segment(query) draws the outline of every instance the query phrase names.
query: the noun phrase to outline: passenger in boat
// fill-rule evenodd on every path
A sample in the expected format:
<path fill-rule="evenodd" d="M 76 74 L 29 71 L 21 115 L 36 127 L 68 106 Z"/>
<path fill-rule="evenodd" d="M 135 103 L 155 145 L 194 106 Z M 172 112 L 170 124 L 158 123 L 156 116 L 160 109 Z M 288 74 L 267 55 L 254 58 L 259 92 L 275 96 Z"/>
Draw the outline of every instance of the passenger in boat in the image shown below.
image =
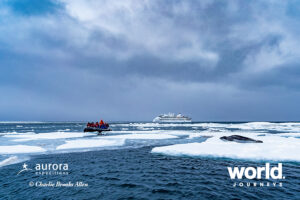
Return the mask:
<path fill-rule="evenodd" d="M 100 126 L 104 124 L 103 120 L 101 118 L 100 122 Z"/>
<path fill-rule="evenodd" d="M 102 122 L 104 121 L 102 119 L 100 122 L 100 128 L 102 129 L 106 129 L 107 128 L 106 123 Z"/>
<path fill-rule="evenodd" d="M 103 120 L 101 118 L 100 123 L 100 128 L 104 129 L 106 127 L 103 126 L 104 124 Z"/>

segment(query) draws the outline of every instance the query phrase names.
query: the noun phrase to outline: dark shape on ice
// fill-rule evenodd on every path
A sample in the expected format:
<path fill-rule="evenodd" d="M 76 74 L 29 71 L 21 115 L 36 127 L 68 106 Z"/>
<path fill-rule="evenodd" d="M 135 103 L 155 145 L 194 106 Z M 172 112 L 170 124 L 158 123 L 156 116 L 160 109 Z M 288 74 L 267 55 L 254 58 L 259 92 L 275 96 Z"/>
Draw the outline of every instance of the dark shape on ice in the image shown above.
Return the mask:
<path fill-rule="evenodd" d="M 257 140 L 250 138 L 238 135 L 232 135 L 230 136 L 224 136 L 220 137 L 221 140 L 226 141 L 232 141 L 242 143 L 263 143 L 263 141 L 259 140 Z"/>

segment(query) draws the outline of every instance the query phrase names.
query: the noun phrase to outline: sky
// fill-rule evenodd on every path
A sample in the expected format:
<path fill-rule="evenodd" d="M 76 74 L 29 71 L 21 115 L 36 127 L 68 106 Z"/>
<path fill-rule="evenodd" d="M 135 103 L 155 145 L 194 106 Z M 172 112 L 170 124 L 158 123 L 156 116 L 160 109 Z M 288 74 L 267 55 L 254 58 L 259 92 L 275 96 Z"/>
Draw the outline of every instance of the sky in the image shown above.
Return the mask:
<path fill-rule="evenodd" d="M 300 121 L 300 2 L 295 0 L 280 1 L 272 0 L 259 0 L 255 1 L 233 0 L 222 1 L 216 0 L 121 0 L 0 0 L 0 121 L 95 121 L 101 118 L 110 121 L 149 121 L 161 113 L 182 113 L 192 117 L 194 121 Z"/>

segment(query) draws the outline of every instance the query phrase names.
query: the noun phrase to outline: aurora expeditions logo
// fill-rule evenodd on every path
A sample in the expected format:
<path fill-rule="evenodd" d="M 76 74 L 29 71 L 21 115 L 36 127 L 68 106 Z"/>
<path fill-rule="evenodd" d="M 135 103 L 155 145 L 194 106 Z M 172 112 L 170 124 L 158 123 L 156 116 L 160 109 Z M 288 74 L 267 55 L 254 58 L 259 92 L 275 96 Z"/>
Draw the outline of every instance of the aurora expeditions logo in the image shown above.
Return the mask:
<path fill-rule="evenodd" d="M 257 186 L 261 187 L 265 186 L 269 187 L 270 186 L 276 187 L 277 186 L 282 187 L 282 182 L 279 181 L 286 178 L 282 174 L 282 163 L 278 163 L 277 168 L 276 166 L 272 167 L 270 167 L 270 163 L 266 163 L 264 167 L 255 167 L 257 168 L 251 167 L 240 167 L 242 168 L 234 167 L 232 170 L 232 167 L 227 167 L 229 175 L 231 179 L 236 179 L 236 178 L 240 180 L 245 178 L 246 179 L 251 180 L 255 179 L 256 180 L 261 180 L 262 178 L 263 173 L 264 175 L 264 179 L 267 181 L 262 181 L 254 182 L 256 181 L 251 182 L 249 181 L 245 182 L 239 181 L 241 182 L 234 182 L 233 187 L 237 187 L 237 186 L 241 187 L 245 186 L 250 187 L 251 185 L 255 187 Z M 269 182 L 270 178 L 274 181 L 273 182 Z"/>
<path fill-rule="evenodd" d="M 22 172 L 31 171 L 35 172 L 36 175 L 68 175 L 69 173 L 69 168 L 68 164 L 64 163 L 58 163 L 60 164 L 54 163 L 45 163 L 47 164 L 41 163 L 43 164 L 37 163 L 34 168 L 35 169 L 28 168 L 28 166 L 25 162 L 22 166 L 24 168 L 20 170 L 17 174 L 18 175 L 22 173 Z"/>
<path fill-rule="evenodd" d="M 27 168 L 28 165 L 25 163 L 22 165 L 23 169 L 18 172 L 17 175 L 18 175 L 23 172 L 25 171 L 29 171 L 33 169 Z"/>

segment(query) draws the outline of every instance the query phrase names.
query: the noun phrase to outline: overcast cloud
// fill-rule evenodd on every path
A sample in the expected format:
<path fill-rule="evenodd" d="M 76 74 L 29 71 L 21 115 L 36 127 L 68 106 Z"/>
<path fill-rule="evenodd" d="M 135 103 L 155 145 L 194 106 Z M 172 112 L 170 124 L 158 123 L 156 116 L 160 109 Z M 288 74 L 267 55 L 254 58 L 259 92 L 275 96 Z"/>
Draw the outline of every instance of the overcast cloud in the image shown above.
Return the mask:
<path fill-rule="evenodd" d="M 166 112 L 181 112 L 189 115 L 196 121 L 227 121 L 236 120 L 240 121 L 299 120 L 300 82 L 300 3 L 294 0 L 286 1 L 261 0 L 257 1 L 216 1 L 210 0 L 192 1 L 124 0 L 120 1 L 92 0 L 5 0 L 0 2 L 0 120 L 48 120 L 52 121 L 67 120 L 96 120 L 100 117 L 104 119 L 117 121 L 124 120 L 152 120 L 156 115 Z"/>

